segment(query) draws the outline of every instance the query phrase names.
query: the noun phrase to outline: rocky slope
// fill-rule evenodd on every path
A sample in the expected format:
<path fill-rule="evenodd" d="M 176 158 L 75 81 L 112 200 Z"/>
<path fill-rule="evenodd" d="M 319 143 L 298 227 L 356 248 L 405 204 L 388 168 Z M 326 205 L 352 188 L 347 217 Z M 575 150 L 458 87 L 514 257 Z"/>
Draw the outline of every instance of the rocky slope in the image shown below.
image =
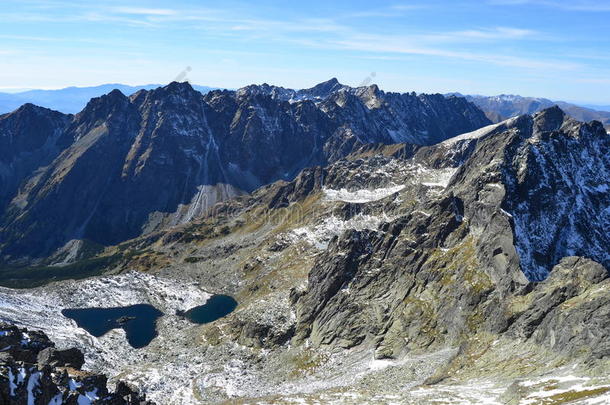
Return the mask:
<path fill-rule="evenodd" d="M 0 116 L 0 210 L 4 210 L 6 206 L 17 192 L 19 185 L 26 179 L 32 176 L 36 170 L 50 163 L 71 143 L 70 139 L 63 137 L 63 130 L 69 121 L 70 117 L 57 112 L 29 104 L 25 104 L 14 112 Z"/>
<path fill-rule="evenodd" d="M 297 298 L 297 337 L 321 344 L 337 343 L 348 348 L 370 339 L 380 356 L 395 356 L 403 351 L 438 344 L 455 343 L 487 326 L 491 332 L 502 332 L 521 315 L 510 309 L 511 296 L 520 296 L 532 289 L 531 281 L 542 281 L 564 257 L 577 255 L 596 260 L 584 267 L 598 266 L 596 271 L 605 278 L 603 267 L 610 268 L 608 221 L 609 198 L 607 194 L 610 139 L 600 124 L 582 124 L 569 119 L 556 107 L 533 117 L 523 116 L 510 122 L 439 144 L 438 149 L 464 148 L 464 144 L 475 144 L 472 153 L 451 179 L 446 190 L 438 199 L 426 201 L 420 210 L 383 225 L 374 233 L 351 232 L 336 240 L 318 260 L 309 275 L 308 289 Z"/>
<path fill-rule="evenodd" d="M 169 404 L 226 403 L 367 403 L 564 404 L 602 404 L 610 398 L 610 339 L 610 291 L 608 238 L 610 137 L 599 123 L 580 123 L 554 107 L 533 116 L 522 116 L 455 137 L 434 145 L 396 144 L 365 144 L 352 147 L 349 154 L 327 166 L 304 169 L 291 181 L 280 180 L 248 194 L 217 204 L 192 221 L 105 248 L 97 259 L 108 259 L 104 272 L 125 274 L 51 284 L 29 291 L 0 289 L 0 317 L 24 326 L 36 325 L 63 345 L 72 344 L 85 352 L 85 368 L 103 371 L 137 385 L 152 400 Z M 144 349 L 130 349 L 120 334 L 92 338 L 59 313 L 63 307 L 134 304 L 151 302 L 166 314 L 159 320 L 159 337 Z M 233 295 L 240 305 L 229 316 L 205 325 L 192 325 L 174 314 L 206 298 L 210 292 Z"/>
<path fill-rule="evenodd" d="M 153 405 L 131 387 L 120 381 L 113 393 L 108 390 L 106 376 L 87 372 L 81 370 L 84 360 L 83 354 L 77 349 L 58 350 L 44 333 L 20 328 L 6 324 L 0 324 L 0 344 L 3 348 L 0 352 L 0 400 L 7 405 L 51 404 L 56 405 L 68 404 L 147 405 Z"/>
<path fill-rule="evenodd" d="M 68 263 L 110 245 L 153 231 L 189 221 L 216 203 L 281 179 L 291 179 L 304 167 L 328 163 L 346 155 L 357 145 L 374 142 L 392 143 L 406 141 L 422 144 L 434 143 L 489 123 L 480 110 L 461 98 L 446 99 L 439 95 L 402 95 L 381 92 L 376 86 L 354 89 L 340 85 L 334 81 L 294 93 L 289 102 L 266 86 L 252 86 L 236 91 L 211 91 L 204 96 L 186 83 L 174 83 L 162 88 L 140 91 L 128 98 L 117 90 L 90 101 L 84 110 L 73 117 L 27 105 L 12 114 L 0 117 L 0 137 L 6 145 L 3 149 L 1 197 L 4 208 L 0 216 L 0 246 L 5 262 L 18 264 L 53 255 L 51 263 Z"/>

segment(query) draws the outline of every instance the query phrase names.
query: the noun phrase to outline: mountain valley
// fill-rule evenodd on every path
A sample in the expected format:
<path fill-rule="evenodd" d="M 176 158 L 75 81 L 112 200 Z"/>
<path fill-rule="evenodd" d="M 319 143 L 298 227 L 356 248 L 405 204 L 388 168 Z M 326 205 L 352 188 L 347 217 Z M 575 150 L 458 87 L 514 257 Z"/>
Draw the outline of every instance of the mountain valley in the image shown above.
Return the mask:
<path fill-rule="evenodd" d="M 127 385 L 156 404 L 249 403 L 279 404 L 358 403 L 565 404 L 604 404 L 610 400 L 610 138 L 601 122 L 578 122 L 557 106 L 493 123 L 477 106 L 462 97 L 385 93 L 375 85 L 351 89 L 334 79 L 307 90 L 292 90 L 266 85 L 200 93 L 184 82 L 127 96 L 118 91 L 92 100 L 82 112 L 69 116 L 28 104 L 0 119 L 0 159 L 1 255 L 0 320 L 31 330 L 41 330 L 61 349 L 77 348 L 84 356 L 83 370 L 108 375 L 110 388 Z M 142 348 L 131 347 L 121 327 L 95 338 L 62 314 L 62 309 L 124 307 L 147 303 L 163 313 L 156 322 L 157 336 Z M 183 313 L 208 301 L 214 294 L 231 296 L 238 303 L 233 311 L 211 323 L 194 324 Z M 13 383 L 23 393 L 33 377 L 29 375 Z"/>

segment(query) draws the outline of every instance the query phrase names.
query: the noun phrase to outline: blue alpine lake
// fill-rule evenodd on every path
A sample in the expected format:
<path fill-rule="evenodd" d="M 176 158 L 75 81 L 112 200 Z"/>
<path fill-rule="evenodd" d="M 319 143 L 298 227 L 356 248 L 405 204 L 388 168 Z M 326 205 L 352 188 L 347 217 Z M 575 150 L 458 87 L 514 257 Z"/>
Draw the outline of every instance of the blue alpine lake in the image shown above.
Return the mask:
<path fill-rule="evenodd" d="M 165 314 L 150 304 L 138 304 L 133 306 L 105 308 L 75 308 L 62 310 L 63 315 L 75 321 L 79 327 L 84 329 L 93 336 L 98 337 L 102 336 L 113 329 L 121 328 L 125 331 L 128 343 L 135 348 L 141 348 L 146 346 L 157 336 L 156 323 L 157 319 Z M 201 324 L 212 322 L 229 314 L 237 307 L 238 303 L 232 297 L 225 295 L 214 295 L 208 299 L 204 305 L 194 307 L 185 312 L 178 311 L 178 315 L 183 316 L 191 322 Z"/>
<path fill-rule="evenodd" d="M 121 328 L 125 331 L 128 343 L 135 348 L 141 348 L 146 346 L 157 336 L 156 325 L 156 321 L 163 313 L 151 305 L 145 304 L 140 304 L 125 307 L 66 309 L 62 310 L 63 315 L 74 320 L 78 326 L 82 328 L 95 337 L 100 337 L 112 329 Z"/>
<path fill-rule="evenodd" d="M 238 304 L 236 300 L 229 296 L 225 295 L 214 295 L 206 301 L 205 305 L 198 306 L 186 311 L 185 316 L 188 320 L 194 323 L 201 324 L 212 322 L 229 314 L 236 308 Z"/>

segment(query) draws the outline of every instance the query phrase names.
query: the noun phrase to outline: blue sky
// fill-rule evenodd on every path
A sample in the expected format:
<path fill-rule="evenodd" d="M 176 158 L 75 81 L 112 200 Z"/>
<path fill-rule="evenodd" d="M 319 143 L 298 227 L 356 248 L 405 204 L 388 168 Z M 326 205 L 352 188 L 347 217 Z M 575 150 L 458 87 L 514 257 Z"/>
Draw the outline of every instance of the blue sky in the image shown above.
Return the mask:
<path fill-rule="evenodd" d="M 187 78 L 197 84 L 232 88 L 264 82 L 295 88 L 308 87 L 333 77 L 348 85 L 359 85 L 371 77 L 384 89 L 393 91 L 446 92 L 455 91 L 488 95 L 506 93 L 546 97 L 553 99 L 610 105 L 610 0 L 507 0 L 353 1 L 337 0 L 278 1 L 264 0 L 255 2 L 174 0 L 170 1 L 118 1 L 7 0 L 0 2 L 0 88 L 56 88 L 118 82 L 127 84 L 168 83 L 190 66 Z"/>

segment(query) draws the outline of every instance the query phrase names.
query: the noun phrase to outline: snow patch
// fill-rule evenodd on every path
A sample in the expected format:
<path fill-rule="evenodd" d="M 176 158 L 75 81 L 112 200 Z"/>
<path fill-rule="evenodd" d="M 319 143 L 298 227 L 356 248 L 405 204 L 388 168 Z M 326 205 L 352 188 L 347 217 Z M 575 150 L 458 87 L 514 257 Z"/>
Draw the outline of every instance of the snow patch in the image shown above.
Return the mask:
<path fill-rule="evenodd" d="M 28 397 L 27 402 L 28 400 L 28 405 L 35 405 L 36 396 L 35 389 L 37 388 L 41 374 L 40 372 L 35 372 L 31 374 L 29 380 L 28 378 L 27 391 Z"/>
<path fill-rule="evenodd" d="M 343 220 L 334 216 L 326 217 L 323 222 L 318 225 L 298 228 L 291 231 L 289 235 L 294 242 L 303 241 L 321 250 L 326 249 L 331 239 L 335 236 L 339 236 L 344 232 L 348 230 L 355 230 L 359 231 L 366 230 L 377 230 L 382 223 L 391 221 L 394 219 L 386 215 L 376 216 L 359 214 L 347 220 Z"/>
<path fill-rule="evenodd" d="M 364 203 L 376 201 L 383 199 L 404 189 L 405 185 L 398 185 L 384 188 L 370 189 L 365 189 L 350 191 L 344 188 L 338 190 L 328 189 L 324 189 L 325 199 L 327 201 L 339 201 L 351 203 Z"/>
<path fill-rule="evenodd" d="M 474 131 L 467 133 L 445 140 L 442 144 L 447 146 L 451 146 L 461 141 L 468 140 L 478 139 L 484 137 L 488 135 L 497 129 L 501 127 L 507 128 L 511 126 L 516 122 L 519 117 L 514 117 L 502 122 L 495 124 L 489 125 Z"/>

